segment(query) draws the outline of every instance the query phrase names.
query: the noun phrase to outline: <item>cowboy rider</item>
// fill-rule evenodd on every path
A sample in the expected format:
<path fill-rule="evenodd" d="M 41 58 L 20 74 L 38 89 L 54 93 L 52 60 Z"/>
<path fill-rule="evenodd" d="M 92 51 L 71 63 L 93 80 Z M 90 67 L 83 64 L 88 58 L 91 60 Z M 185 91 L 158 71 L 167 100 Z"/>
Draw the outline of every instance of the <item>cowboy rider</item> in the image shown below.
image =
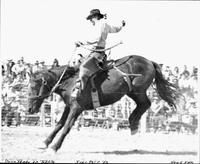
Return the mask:
<path fill-rule="evenodd" d="M 76 47 L 80 47 L 82 45 L 92 45 L 94 46 L 94 50 L 84 62 L 80 65 L 79 80 L 77 80 L 77 84 L 72 94 L 72 97 L 76 97 L 79 91 L 80 85 L 82 90 L 84 89 L 88 78 L 93 74 L 99 70 L 102 69 L 106 59 L 106 55 L 104 51 L 103 50 L 105 49 L 106 41 L 108 33 L 116 33 L 120 31 L 125 25 L 125 21 L 123 19 L 121 26 L 117 27 L 118 26 L 112 26 L 103 20 L 103 18 L 106 19 L 106 14 L 101 14 L 100 10 L 98 9 L 94 9 L 92 10 L 91 10 L 89 15 L 86 19 L 90 21 L 91 22 L 93 26 L 97 27 L 100 33 L 100 34 L 97 39 L 96 39 L 92 41 L 87 41 L 84 43 L 80 42 L 76 42 Z"/>

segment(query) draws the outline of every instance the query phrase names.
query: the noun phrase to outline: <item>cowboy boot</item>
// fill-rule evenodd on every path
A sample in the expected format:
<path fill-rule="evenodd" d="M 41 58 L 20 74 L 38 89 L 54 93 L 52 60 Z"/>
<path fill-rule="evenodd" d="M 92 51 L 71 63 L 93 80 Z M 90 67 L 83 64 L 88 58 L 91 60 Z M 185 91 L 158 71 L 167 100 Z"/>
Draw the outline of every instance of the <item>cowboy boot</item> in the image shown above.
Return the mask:
<path fill-rule="evenodd" d="M 75 87 L 72 92 L 71 96 L 75 98 L 77 97 L 81 86 L 81 82 L 82 81 L 78 80 L 77 79 Z"/>
<path fill-rule="evenodd" d="M 81 81 L 80 79 L 81 83 L 81 91 L 83 91 L 86 85 L 86 83 L 88 79 L 88 77 L 85 76 L 81 77 Z"/>
<path fill-rule="evenodd" d="M 86 83 L 88 79 L 88 77 L 84 76 L 80 78 L 81 79 L 76 81 L 76 85 L 71 95 L 72 97 L 76 98 L 78 96 L 79 92 L 83 91 L 86 85 Z"/>

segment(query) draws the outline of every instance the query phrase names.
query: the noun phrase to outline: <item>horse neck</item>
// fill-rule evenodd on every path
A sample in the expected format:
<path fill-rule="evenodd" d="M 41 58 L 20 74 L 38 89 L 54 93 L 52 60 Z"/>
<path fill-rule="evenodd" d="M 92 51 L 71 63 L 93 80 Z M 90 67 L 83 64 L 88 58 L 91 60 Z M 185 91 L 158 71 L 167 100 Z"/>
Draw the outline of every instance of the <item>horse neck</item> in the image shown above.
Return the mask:
<path fill-rule="evenodd" d="M 53 69 L 50 71 L 51 73 L 52 84 L 53 82 L 55 86 L 57 82 L 60 81 L 59 85 L 60 84 L 64 84 L 59 86 L 60 90 L 63 90 L 63 88 L 65 89 L 69 87 L 74 83 L 75 79 L 77 79 L 77 76 L 76 76 L 79 70 L 80 69 L 76 68 L 73 69 L 75 70 L 71 70 L 74 68 L 71 68 L 69 67 L 66 69 L 67 66 L 62 66 L 64 67 L 60 67 L 60 69 Z M 64 73 L 64 76 L 61 75 Z M 64 71 L 66 72 L 63 72 Z"/>
<path fill-rule="evenodd" d="M 53 70 L 49 71 L 43 76 L 47 75 L 46 76 L 46 78 L 45 78 L 50 85 L 49 85 L 52 89 L 58 81 L 61 75 L 62 74 L 56 71 L 51 71 Z"/>

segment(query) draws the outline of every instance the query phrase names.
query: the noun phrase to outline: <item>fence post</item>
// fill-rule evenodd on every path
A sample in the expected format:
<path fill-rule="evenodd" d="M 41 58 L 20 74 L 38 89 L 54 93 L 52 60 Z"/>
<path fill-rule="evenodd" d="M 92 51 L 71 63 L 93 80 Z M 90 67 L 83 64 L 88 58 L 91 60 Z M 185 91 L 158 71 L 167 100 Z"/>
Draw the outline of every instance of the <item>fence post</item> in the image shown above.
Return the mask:
<path fill-rule="evenodd" d="M 44 127 L 45 123 L 44 120 L 45 122 L 45 118 L 44 113 L 45 115 L 44 108 L 44 104 L 41 105 L 41 109 L 40 122 L 41 122 L 40 126 L 43 127 Z"/>
<path fill-rule="evenodd" d="M 147 114 L 148 112 L 147 111 L 142 115 L 141 120 L 140 127 L 141 133 L 146 133 L 147 125 L 146 127 L 147 121 Z"/>
<path fill-rule="evenodd" d="M 51 105 L 51 126 L 54 127 L 55 127 L 55 103 L 57 102 L 53 102 Z"/>

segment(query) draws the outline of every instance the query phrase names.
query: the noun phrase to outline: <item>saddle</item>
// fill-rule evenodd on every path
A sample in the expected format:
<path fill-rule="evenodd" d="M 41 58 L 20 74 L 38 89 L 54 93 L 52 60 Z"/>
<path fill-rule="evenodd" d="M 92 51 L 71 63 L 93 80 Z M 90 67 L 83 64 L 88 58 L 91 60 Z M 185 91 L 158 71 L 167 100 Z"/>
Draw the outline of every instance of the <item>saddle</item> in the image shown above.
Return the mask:
<path fill-rule="evenodd" d="M 99 71 L 93 74 L 91 78 L 90 77 L 91 86 L 92 84 L 91 93 L 93 104 L 94 109 L 95 109 L 101 106 L 100 103 L 98 93 L 98 91 L 94 82 L 94 78 L 96 77 L 97 73 L 107 71 L 113 68 L 123 76 L 125 82 L 127 83 L 129 90 L 130 92 L 133 88 L 132 87 L 132 81 L 134 77 L 140 77 L 143 75 L 139 74 L 129 74 L 125 73 L 115 66 L 116 61 L 112 60 L 108 60 L 110 61 L 104 61 L 106 62 L 102 63 L 103 65 L 102 69 Z"/>
<path fill-rule="evenodd" d="M 103 71 L 105 71 L 111 69 L 112 69 L 115 64 L 115 61 L 114 60 L 110 60 L 108 61 L 98 62 L 97 64 L 99 68 Z"/>

